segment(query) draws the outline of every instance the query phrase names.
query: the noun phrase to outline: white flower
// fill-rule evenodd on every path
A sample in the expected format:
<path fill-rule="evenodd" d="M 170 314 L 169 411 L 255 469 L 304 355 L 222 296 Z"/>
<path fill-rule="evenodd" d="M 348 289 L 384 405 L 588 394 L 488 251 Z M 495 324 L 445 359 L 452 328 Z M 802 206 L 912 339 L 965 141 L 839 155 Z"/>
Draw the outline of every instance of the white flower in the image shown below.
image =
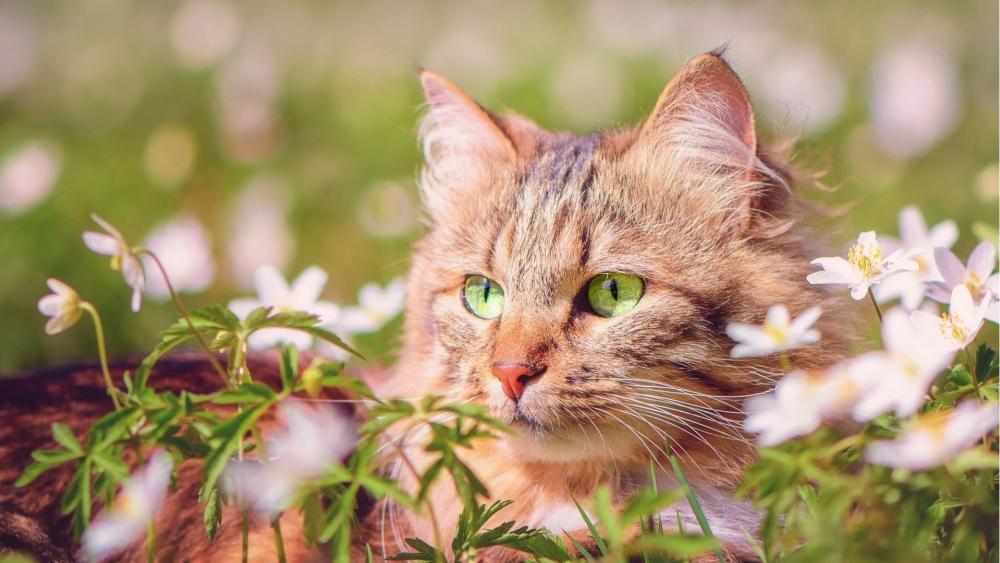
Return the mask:
<path fill-rule="evenodd" d="M 140 311 L 142 293 L 145 277 L 142 263 L 117 229 L 97 215 L 92 213 L 91 217 L 106 233 L 88 231 L 83 233 L 83 239 L 86 246 L 95 253 L 111 256 L 111 265 L 112 269 L 121 271 L 126 282 L 132 289 L 131 309 L 135 312 Z"/>
<path fill-rule="evenodd" d="M 987 300 L 983 300 L 979 305 L 975 304 L 968 288 L 964 285 L 956 285 L 952 291 L 950 302 L 949 312 L 943 313 L 939 316 L 923 311 L 915 311 L 911 313 L 910 320 L 925 337 L 930 340 L 939 339 L 942 347 L 956 351 L 967 347 L 975 338 L 982 325 L 989 304 Z"/>
<path fill-rule="evenodd" d="M 169 275 L 171 283 L 177 292 L 199 292 L 207 288 L 214 279 L 216 270 L 211 251 L 211 242 L 208 234 L 202 225 L 194 216 L 182 214 L 156 229 L 147 236 L 144 246 L 154 253 L 161 262 Z M 154 297 L 165 299 L 170 296 L 161 276 L 150 277 L 147 292 Z"/>
<path fill-rule="evenodd" d="M 794 371 L 785 376 L 771 393 L 747 400 L 747 415 L 744 425 L 746 430 L 760 434 L 759 443 L 764 446 L 773 446 L 795 437 L 811 433 L 825 420 L 837 417 L 849 410 L 858 397 L 859 389 L 844 364 L 839 364 L 825 372 L 815 371 Z"/>
<path fill-rule="evenodd" d="M 953 288 L 958 285 L 966 285 L 974 301 L 988 300 L 988 304 L 986 318 L 993 322 L 998 322 L 1000 315 L 1000 275 L 993 273 L 996 262 L 996 250 L 990 242 L 981 242 L 971 253 L 967 263 L 963 264 L 954 254 L 945 249 L 935 249 L 935 257 L 943 279 L 941 283 L 932 284 L 928 289 L 928 294 L 932 299 L 944 303 L 949 303 Z"/>
<path fill-rule="evenodd" d="M 42 297 L 38 303 L 38 311 L 44 315 L 51 317 L 46 323 L 45 332 L 50 335 L 59 333 L 71 327 L 79 320 L 83 313 L 80 297 L 74 289 L 63 282 L 54 278 L 49 278 L 46 283 L 53 292 Z"/>
<path fill-rule="evenodd" d="M 292 504 L 298 490 L 310 481 L 324 476 L 333 467 L 346 458 L 356 444 L 356 435 L 347 417 L 328 407 L 307 408 L 291 399 L 279 404 L 280 430 L 266 442 L 267 460 L 234 462 L 227 468 L 225 484 L 234 495 L 241 498 L 257 511 L 273 519 Z"/>
<path fill-rule="evenodd" d="M 810 307 L 792 322 L 788 309 L 783 305 L 775 305 L 769 309 L 762 326 L 739 323 L 731 323 L 725 331 L 737 344 L 731 351 L 732 358 L 763 356 L 785 351 L 820 341 L 820 333 L 811 328 L 821 315 L 821 310 L 819 306 Z"/>
<path fill-rule="evenodd" d="M 370 333 L 378 330 L 395 317 L 403 310 L 405 302 L 405 279 L 397 278 L 382 289 L 375 283 L 368 283 L 362 287 L 359 293 L 359 302 L 357 306 L 346 307 L 341 318 L 337 324 L 337 328 L 347 334 Z"/>
<path fill-rule="evenodd" d="M 0 165 L 0 209 L 16 214 L 29 210 L 43 200 L 49 194 L 59 175 L 61 167 L 61 158 L 58 150 L 47 142 L 35 140 L 10 155 Z"/>
<path fill-rule="evenodd" d="M 917 411 L 924 400 L 927 390 L 935 379 L 954 357 L 954 352 L 942 346 L 939 340 L 926 338 L 910 321 L 906 313 L 898 308 L 890 311 L 884 316 L 882 327 L 882 339 L 886 350 L 866 353 L 848 363 L 853 378 L 862 389 L 861 397 L 853 410 L 853 417 L 859 421 L 868 421 L 887 411 L 894 411 L 900 416 L 908 416 Z"/>
<path fill-rule="evenodd" d="M 147 465 L 129 478 L 124 484 L 114 504 L 97 518 L 86 530 L 82 539 L 84 552 L 93 560 L 101 560 L 127 547 L 145 534 L 148 526 L 155 516 L 165 497 L 173 465 L 172 460 L 166 452 L 160 450 L 155 452 Z"/>
<path fill-rule="evenodd" d="M 920 416 L 910 423 L 901 435 L 894 440 L 885 440 L 872 443 L 868 448 L 866 456 L 869 461 L 876 464 L 915 470 L 929 469 L 943 464 L 974 445 L 981 437 L 997 427 L 1000 414 L 996 403 L 979 403 L 975 401 L 967 401 L 960 404 L 952 411 L 946 410 L 931 412 Z"/>
<path fill-rule="evenodd" d="M 320 318 L 320 324 L 329 325 L 337 321 L 340 314 L 339 306 L 331 302 L 318 300 L 327 280 L 327 273 L 320 268 L 313 266 L 304 270 L 290 286 L 279 271 L 271 265 L 261 266 L 255 273 L 254 280 L 257 292 L 257 299 L 243 298 L 231 301 L 227 307 L 243 319 L 253 310 L 259 307 L 271 307 L 273 313 L 283 312 L 300 311 L 316 315 Z M 306 333 L 288 328 L 266 328 L 251 334 L 247 344 L 254 349 L 263 349 L 285 344 L 294 346 L 301 350 L 309 349 L 313 342 L 313 337 Z"/>
<path fill-rule="evenodd" d="M 870 288 L 892 275 L 904 271 L 916 271 L 919 266 L 912 258 L 920 253 L 921 249 L 898 249 L 885 258 L 874 231 L 860 233 L 856 243 L 850 247 L 847 259 L 839 257 L 823 257 L 815 259 L 810 263 L 822 267 L 823 271 L 811 273 L 806 277 L 811 284 L 841 284 L 850 286 L 852 299 L 862 300 Z"/>
<path fill-rule="evenodd" d="M 880 237 L 880 243 L 885 251 L 890 253 L 900 249 L 919 249 L 924 251 L 913 258 L 919 267 L 916 271 L 899 273 L 886 279 L 872 290 L 879 304 L 898 298 L 905 309 L 916 310 L 923 300 L 926 289 L 926 283 L 943 281 L 936 262 L 934 252 L 936 248 L 951 248 L 958 239 L 958 228 L 952 220 L 944 221 L 928 229 L 921 213 L 916 207 L 909 206 L 903 209 L 899 215 L 900 240 L 890 237 Z"/>

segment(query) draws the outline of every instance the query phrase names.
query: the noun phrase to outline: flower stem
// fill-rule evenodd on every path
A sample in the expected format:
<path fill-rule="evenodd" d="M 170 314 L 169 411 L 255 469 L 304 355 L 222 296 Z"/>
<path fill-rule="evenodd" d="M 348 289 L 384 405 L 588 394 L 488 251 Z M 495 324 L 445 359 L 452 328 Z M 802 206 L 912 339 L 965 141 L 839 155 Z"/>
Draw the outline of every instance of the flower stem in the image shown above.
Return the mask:
<path fill-rule="evenodd" d="M 439 524 L 429 497 L 427 503 L 428 514 L 431 522 L 434 535 L 435 545 L 439 550 L 444 548 Z M 415 479 L 420 480 L 422 476 L 414 464 L 407 455 L 402 444 L 397 444 L 397 450 L 402 460 Z"/>
<path fill-rule="evenodd" d="M 157 267 L 159 271 L 176 309 L 181 316 L 185 321 L 200 347 L 206 355 L 210 363 L 217 373 L 228 383 L 224 370 L 200 334 L 195 328 L 186 309 L 176 293 L 163 264 L 155 254 L 147 249 L 143 248 L 136 251 L 136 254 L 143 254 L 149 257 Z"/>
<path fill-rule="evenodd" d="M 284 548 L 279 515 L 272 523 L 272 527 L 274 531 L 274 540 L 279 563 L 286 563 L 286 557 Z"/>
<path fill-rule="evenodd" d="M 792 365 L 791 360 L 787 352 L 782 352 L 779 356 L 779 360 L 781 367 L 784 372 L 788 373 L 792 371 Z"/>
<path fill-rule="evenodd" d="M 241 552 L 242 556 L 241 561 L 244 563 L 248 563 L 249 557 L 249 513 L 245 508 L 242 512 L 242 521 L 241 525 L 242 535 L 242 543 Z"/>
<path fill-rule="evenodd" d="M 80 305 L 92 318 L 95 328 L 99 357 L 103 375 L 107 387 L 107 391 L 113 402 L 116 411 L 120 409 L 121 407 L 117 394 L 119 390 L 114 384 L 111 377 L 108 365 L 105 339 L 103 325 L 99 314 L 96 308 L 88 302 L 84 301 Z"/>
<path fill-rule="evenodd" d="M 868 294 L 869 298 L 875 310 L 880 323 L 882 323 L 883 317 L 881 310 L 872 292 L 871 288 L 868 288 Z"/>
<path fill-rule="evenodd" d="M 154 523 L 152 519 L 150 519 L 147 527 L 146 550 L 146 557 L 147 563 L 154 563 L 155 559 L 155 534 Z"/>

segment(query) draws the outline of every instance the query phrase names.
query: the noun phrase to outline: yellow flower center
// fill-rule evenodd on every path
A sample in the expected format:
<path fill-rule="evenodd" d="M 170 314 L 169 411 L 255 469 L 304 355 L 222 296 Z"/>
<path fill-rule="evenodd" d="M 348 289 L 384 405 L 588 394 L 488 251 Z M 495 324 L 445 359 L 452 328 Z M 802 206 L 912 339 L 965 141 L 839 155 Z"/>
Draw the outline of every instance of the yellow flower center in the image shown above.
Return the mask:
<path fill-rule="evenodd" d="M 910 378 L 916 378 L 919 373 L 919 365 L 911 359 L 906 359 L 903 364 L 903 371 L 906 376 Z"/>
<path fill-rule="evenodd" d="M 764 332 L 776 343 L 782 343 L 786 341 L 788 334 L 787 327 L 779 326 L 765 321 L 763 328 Z"/>
<path fill-rule="evenodd" d="M 980 298 L 982 293 L 985 289 L 983 281 L 976 273 L 969 272 L 966 277 L 963 283 L 967 288 L 974 299 Z"/>
<path fill-rule="evenodd" d="M 881 272 L 883 261 L 883 253 L 877 244 L 864 244 L 856 243 L 849 248 L 848 255 L 848 261 L 853 268 L 865 278 L 871 278 Z"/>
<path fill-rule="evenodd" d="M 944 441 L 948 422 L 952 414 L 950 410 L 940 410 L 927 413 L 919 416 L 913 424 L 915 428 L 928 434 L 931 439 L 937 442 Z"/>
<path fill-rule="evenodd" d="M 955 316 L 948 313 L 942 313 L 940 328 L 942 335 L 946 338 L 950 339 L 963 344 L 968 334 L 968 328 Z"/>

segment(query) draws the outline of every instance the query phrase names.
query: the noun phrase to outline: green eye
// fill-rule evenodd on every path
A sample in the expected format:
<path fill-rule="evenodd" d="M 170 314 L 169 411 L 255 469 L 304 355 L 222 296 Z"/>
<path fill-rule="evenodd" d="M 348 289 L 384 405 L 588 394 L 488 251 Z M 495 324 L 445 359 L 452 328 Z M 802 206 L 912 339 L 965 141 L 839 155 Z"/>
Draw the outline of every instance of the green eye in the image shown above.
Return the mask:
<path fill-rule="evenodd" d="M 632 309 L 638 302 L 644 293 L 644 282 L 640 277 L 633 274 L 617 273 L 602 273 L 593 278 L 588 284 L 587 291 L 588 301 L 594 312 L 603 317 L 612 317 L 621 315 Z"/>
<path fill-rule="evenodd" d="M 488 320 L 496 318 L 502 313 L 504 302 L 504 292 L 498 283 L 481 275 L 468 275 L 462 293 L 463 302 L 466 308 L 477 317 Z"/>

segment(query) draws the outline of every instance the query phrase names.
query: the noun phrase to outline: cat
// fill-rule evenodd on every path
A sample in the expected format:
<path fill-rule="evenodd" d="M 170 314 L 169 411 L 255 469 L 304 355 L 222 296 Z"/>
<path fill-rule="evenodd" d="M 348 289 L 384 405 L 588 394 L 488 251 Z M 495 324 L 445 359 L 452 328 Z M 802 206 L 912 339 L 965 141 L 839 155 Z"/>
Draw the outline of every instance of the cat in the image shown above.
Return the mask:
<path fill-rule="evenodd" d="M 426 163 L 419 183 L 430 230 L 415 246 L 408 286 L 403 347 L 382 394 L 410 398 L 435 393 L 481 405 L 513 431 L 461 453 L 495 499 L 514 500 L 494 520 L 547 528 L 586 540 L 585 526 L 572 500 L 589 498 L 599 484 L 608 485 L 616 502 L 647 484 L 650 459 L 660 488 L 676 488 L 664 444 L 669 441 L 730 559 L 756 560 L 749 544 L 760 516 L 746 500 L 732 500 L 732 492 L 754 456 L 753 439 L 741 430 L 743 399 L 769 390 L 782 372 L 777 357 L 731 360 L 725 327 L 732 322 L 759 323 L 770 305 L 783 303 L 795 314 L 819 303 L 826 311 L 817 324 L 824 341 L 789 353 L 796 369 L 822 369 L 844 356 L 847 343 L 846 319 L 827 292 L 805 282 L 816 243 L 800 222 L 803 209 L 781 157 L 758 144 L 754 113 L 746 89 L 719 51 L 691 59 L 663 90 L 650 115 L 639 126 L 581 136 L 546 131 L 520 115 L 490 113 L 444 77 L 424 69 L 420 76 L 428 107 L 419 129 Z M 78 435 L 109 407 L 96 369 L 68 369 L 0 382 L 3 423 L 0 438 L 0 549 L 27 551 L 46 561 L 73 561 L 77 549 L 57 505 L 70 473 L 57 470 L 21 490 L 11 486 L 34 448 L 50 447 L 49 424 L 66 421 Z M 188 461 L 156 522 L 160 560 L 236 560 L 239 556 L 239 517 L 228 508 L 215 543 L 205 537 L 196 498 L 199 466 Z M 417 536 L 434 543 L 434 527 L 453 529 L 462 505 L 445 478 L 430 496 L 430 511 L 415 514 L 386 502 L 364 511 L 357 547 L 371 545 L 377 560 L 406 549 L 403 538 Z M 163 388 L 213 387 L 203 362 L 183 357 L 159 367 L 150 381 Z M 323 559 L 303 542 L 300 515 L 285 514 L 281 521 L 290 562 Z M 390 437 L 418 468 L 428 466 L 419 431 Z M 269 527 L 261 524 L 251 530 L 252 560 L 275 560 Z M 417 487 L 412 473 L 389 453 L 385 470 L 411 491 Z M 668 508 L 666 522 L 681 520 L 689 531 L 698 527 L 684 503 Z M 480 554 L 487 561 L 517 561 L 524 557 L 503 547 Z M 255 378 L 273 381 L 274 363 L 255 357 Z M 145 556 L 139 545 L 119 558 L 136 561 Z"/>

